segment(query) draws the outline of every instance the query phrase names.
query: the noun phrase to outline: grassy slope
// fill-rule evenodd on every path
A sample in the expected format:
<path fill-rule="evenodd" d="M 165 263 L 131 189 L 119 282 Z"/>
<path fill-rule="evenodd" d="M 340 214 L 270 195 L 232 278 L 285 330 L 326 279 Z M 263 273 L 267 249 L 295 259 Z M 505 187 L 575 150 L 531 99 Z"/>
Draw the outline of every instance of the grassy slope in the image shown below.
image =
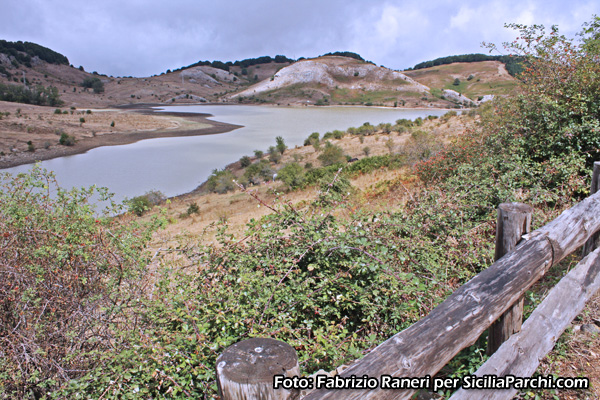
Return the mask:
<path fill-rule="evenodd" d="M 161 246 L 159 242 L 164 241 L 169 242 L 177 235 L 182 232 L 192 235 L 200 235 L 212 223 L 226 218 L 232 231 L 240 234 L 250 220 L 270 213 L 266 207 L 257 207 L 257 201 L 239 190 L 225 194 L 209 194 L 191 193 L 171 200 L 167 207 L 167 215 L 172 222 L 166 230 L 157 237 L 157 248 Z M 389 183 L 405 176 L 406 170 L 380 170 L 356 177 L 351 181 L 361 194 L 369 197 L 370 207 L 386 209 L 402 201 L 407 193 L 399 185 L 398 193 L 389 194 L 395 200 L 389 203 L 388 194 L 381 195 Z M 345 154 L 359 159 L 365 157 L 363 149 L 369 146 L 371 156 L 390 153 L 386 143 L 390 138 L 394 141 L 393 152 L 403 153 L 410 138 L 410 133 L 398 134 L 377 133 L 373 135 L 365 136 L 362 143 L 359 136 L 347 135 L 340 140 L 330 139 L 332 143 L 343 148 Z M 471 117 L 462 116 L 451 118 L 447 123 L 439 120 L 426 121 L 422 127 L 414 129 L 430 132 L 443 143 L 464 132 L 474 121 Z M 279 164 L 271 163 L 272 168 L 277 170 L 287 163 L 297 160 L 302 165 L 309 163 L 319 167 L 318 154 L 312 146 L 298 146 L 287 150 Z M 261 197 L 268 201 L 275 200 L 273 190 L 283 192 L 282 183 L 265 183 L 250 188 L 257 191 Z M 294 191 L 286 194 L 286 198 L 296 203 L 316 198 L 316 188 L 309 187 L 303 190 Z M 200 208 L 198 213 L 188 218 L 183 215 L 191 203 L 197 203 Z M 245 171 L 239 167 L 239 163 L 230 164 L 230 169 L 239 177 Z M 410 184 L 411 178 L 405 183 Z"/>
<path fill-rule="evenodd" d="M 445 89 L 451 89 L 459 92 L 472 99 L 476 99 L 480 96 L 492 94 L 493 95 L 507 95 L 517 86 L 518 81 L 507 73 L 502 63 L 495 61 L 484 61 L 486 62 L 466 63 L 456 63 L 411 71 L 404 71 L 406 75 L 431 88 L 440 90 Z M 460 85 L 456 86 L 452 84 L 457 77 L 461 81 Z M 474 75 L 472 79 L 468 79 L 470 75 Z"/>

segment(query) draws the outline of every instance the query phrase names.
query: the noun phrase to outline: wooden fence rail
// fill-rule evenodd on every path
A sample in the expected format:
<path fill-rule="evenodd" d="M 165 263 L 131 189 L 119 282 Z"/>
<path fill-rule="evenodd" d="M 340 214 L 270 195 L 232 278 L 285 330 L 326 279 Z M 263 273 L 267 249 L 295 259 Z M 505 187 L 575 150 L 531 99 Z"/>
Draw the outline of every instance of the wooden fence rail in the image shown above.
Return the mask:
<path fill-rule="evenodd" d="M 457 354 L 463 349 L 471 345 L 500 317 L 508 310 L 554 265 L 581 246 L 595 233 L 600 230 L 600 193 L 596 193 L 565 212 L 544 227 L 525 235 L 519 245 L 458 289 L 428 315 L 411 326 L 388 339 L 339 375 L 343 378 L 370 376 L 379 379 L 383 374 L 395 377 L 432 377 Z M 571 290 L 578 300 L 564 308 L 551 298 L 540 312 L 548 313 L 547 308 L 559 310 L 565 320 L 576 316 L 582 301 L 593 294 L 600 278 L 600 256 L 595 252 L 577 267 L 576 278 L 568 275 L 559 291 Z M 414 394 L 415 390 L 391 390 L 378 388 L 361 390 L 315 389 L 302 400 L 333 399 L 408 399 Z M 531 335 L 525 332 L 525 325 L 544 330 L 556 340 L 562 330 L 560 324 L 555 327 L 548 327 L 542 316 L 526 320 L 523 332 L 503 344 L 493 358 L 505 361 L 510 358 L 507 353 L 513 352 L 513 359 L 522 356 L 518 351 L 531 343 Z M 483 371 L 501 375 L 508 370 L 498 365 L 482 366 Z M 485 398 L 480 391 L 476 397 L 468 397 L 458 391 L 452 399 Z M 594 170 L 594 180 L 599 180 L 600 164 L 596 163 Z M 547 341 L 534 352 L 539 356 L 549 345 Z M 574 282 L 579 282 L 580 294 L 572 290 Z M 514 373 L 521 376 L 529 371 L 531 366 Z M 296 398 L 293 392 L 289 398 Z M 507 397 L 488 397 L 493 398 L 511 398 Z"/>

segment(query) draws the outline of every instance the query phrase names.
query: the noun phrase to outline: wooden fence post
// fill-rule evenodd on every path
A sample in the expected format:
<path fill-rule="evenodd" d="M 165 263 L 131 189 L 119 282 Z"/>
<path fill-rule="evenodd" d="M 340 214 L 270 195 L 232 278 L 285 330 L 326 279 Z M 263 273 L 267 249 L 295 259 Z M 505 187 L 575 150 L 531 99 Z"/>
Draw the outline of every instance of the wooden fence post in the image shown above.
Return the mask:
<path fill-rule="evenodd" d="M 295 390 L 290 391 L 280 388 L 275 390 L 273 386 L 274 375 L 283 375 L 287 377 L 300 376 L 297 354 L 291 346 L 284 342 L 268 338 L 253 338 L 239 342 L 228 347 L 218 358 L 216 362 L 217 381 L 220 395 L 222 400 L 242 400 L 249 399 L 272 400 L 290 400 L 299 398 L 299 392 Z"/>
<path fill-rule="evenodd" d="M 582 252 L 582 258 L 586 257 L 588 254 L 598 247 L 598 239 L 600 236 L 600 232 L 597 232 L 590 236 L 590 237 L 584 245 Z M 592 179 L 591 185 L 590 196 L 597 192 L 600 186 L 600 162 L 594 162 Z"/>
<path fill-rule="evenodd" d="M 522 203 L 501 203 L 498 208 L 498 214 L 496 232 L 495 260 L 497 260 L 514 249 L 521 239 L 522 235 L 530 233 L 531 221 L 533 211 L 532 207 Z M 500 346 L 505 341 L 513 334 L 521 330 L 524 298 L 521 298 L 496 321 L 490 327 L 488 333 L 488 344 L 487 351 L 488 355 L 493 354 Z"/>

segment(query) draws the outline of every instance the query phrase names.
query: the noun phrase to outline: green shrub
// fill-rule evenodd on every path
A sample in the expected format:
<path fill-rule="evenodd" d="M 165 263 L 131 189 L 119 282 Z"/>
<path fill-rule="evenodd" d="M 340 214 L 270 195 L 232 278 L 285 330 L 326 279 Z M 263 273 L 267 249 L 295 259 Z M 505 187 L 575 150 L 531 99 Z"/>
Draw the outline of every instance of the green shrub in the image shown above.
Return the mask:
<path fill-rule="evenodd" d="M 154 190 L 145 193 L 144 195 L 137 196 L 127 200 L 125 202 L 127 205 L 130 212 L 138 216 L 142 216 L 146 211 L 150 210 L 153 206 L 158 205 L 165 201 L 166 197 L 163 193 L 159 191 Z"/>
<path fill-rule="evenodd" d="M 286 145 L 284 140 L 283 137 L 279 136 L 277 136 L 276 139 L 276 148 L 278 152 L 279 152 L 282 156 L 287 148 L 287 145 Z"/>
<path fill-rule="evenodd" d="M 304 145 L 304 146 L 315 145 L 315 143 L 316 143 L 318 147 L 319 139 L 319 132 L 312 132 L 306 140 L 305 138 Z"/>
<path fill-rule="evenodd" d="M 320 155 L 317 157 L 323 166 L 327 166 L 338 163 L 347 162 L 343 152 L 342 148 L 327 141 Z"/>
<path fill-rule="evenodd" d="M 246 156 L 242 156 L 239 161 L 242 168 L 245 168 L 252 164 L 250 157 Z"/>
<path fill-rule="evenodd" d="M 97 94 L 99 93 L 103 93 L 104 91 L 104 84 L 99 77 L 87 77 L 82 81 L 81 85 L 82 87 L 90 89 L 90 88 L 94 90 L 92 91 Z"/>
<path fill-rule="evenodd" d="M 20 85 L 4 84 L 0 84 L 0 101 L 4 101 L 47 106 L 61 106 L 63 103 L 59 96 L 58 89 L 52 86 L 46 87 L 37 84 L 35 87 L 27 87 Z"/>
<path fill-rule="evenodd" d="M 0 287 L 0 347 L 2 351 L 0 362 L 0 389 L 2 398 L 41 398 L 97 366 L 98 355 L 122 347 L 115 334 L 130 323 L 130 313 L 124 312 L 140 294 L 138 283 L 147 261 L 142 250 L 150 235 L 150 229 L 122 222 L 118 224 L 103 215 L 119 213 L 120 209 L 114 205 L 97 213 L 91 203 L 94 196 L 100 199 L 109 199 L 106 189 L 75 189 L 67 191 L 58 186 L 53 175 L 36 167 L 28 173 L 12 176 L 5 174 L 0 175 L 0 230 L 3 234 L 0 261 L 2 280 Z"/>
<path fill-rule="evenodd" d="M 270 146 L 268 150 L 269 154 L 269 161 L 270 161 L 276 164 L 281 160 L 282 156 L 280 152 L 273 146 Z"/>
<path fill-rule="evenodd" d="M 451 118 L 457 116 L 457 112 L 455 111 L 449 111 L 440 117 L 440 122 L 445 123 Z"/>
<path fill-rule="evenodd" d="M 235 177 L 232 172 L 226 169 L 220 170 L 215 169 L 209 177 L 206 183 L 207 189 L 211 192 L 222 194 L 235 190 L 236 186 L 233 181 Z"/>
<path fill-rule="evenodd" d="M 186 213 L 189 217 L 192 214 L 199 214 L 200 212 L 200 210 L 198 205 L 196 202 L 189 204 L 187 211 L 186 209 Z"/>
<path fill-rule="evenodd" d="M 277 178 L 286 184 L 288 188 L 293 190 L 299 188 L 303 186 L 305 181 L 305 173 L 304 169 L 300 164 L 296 162 L 292 162 L 287 164 L 279 170 L 277 172 Z"/>
<path fill-rule="evenodd" d="M 338 139 L 342 139 L 345 135 L 345 132 L 340 130 L 334 130 L 332 133 L 334 138 L 340 140 Z"/>
<path fill-rule="evenodd" d="M 75 137 L 68 134 L 64 132 L 63 131 L 60 135 L 59 143 L 62 145 L 69 146 L 71 146 L 75 145 L 76 141 Z"/>
<path fill-rule="evenodd" d="M 253 164 L 246 168 L 244 173 L 244 177 L 249 183 L 257 184 L 263 181 L 269 180 L 272 176 L 274 172 L 267 160 L 261 160 Z"/>

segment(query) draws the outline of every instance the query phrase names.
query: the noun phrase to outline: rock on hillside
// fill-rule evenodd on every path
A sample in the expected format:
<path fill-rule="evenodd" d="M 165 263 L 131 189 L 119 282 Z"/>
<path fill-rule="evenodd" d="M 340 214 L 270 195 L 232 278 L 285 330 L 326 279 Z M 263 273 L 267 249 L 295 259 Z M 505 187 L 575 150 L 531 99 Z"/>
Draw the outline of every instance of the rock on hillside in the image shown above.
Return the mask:
<path fill-rule="evenodd" d="M 392 90 L 397 91 L 415 92 L 425 94 L 429 92 L 429 88 L 415 81 L 402 73 L 351 58 L 334 56 L 328 56 L 315 59 L 299 61 L 278 71 L 271 79 L 260 82 L 229 97 L 233 99 L 240 96 L 251 96 L 266 92 L 274 91 L 297 85 L 321 85 L 331 89 L 342 89 L 372 91 Z"/>
<path fill-rule="evenodd" d="M 447 98 L 455 102 L 466 105 L 475 104 L 475 102 L 471 99 L 467 97 L 456 91 L 449 89 L 444 89 L 442 93 Z"/>
<path fill-rule="evenodd" d="M 215 85 L 222 85 L 220 81 L 233 82 L 237 79 L 233 73 L 209 66 L 201 66 L 199 67 L 194 67 L 186 69 L 180 72 L 179 75 L 185 79 L 189 79 L 193 83 L 203 83 Z"/>

